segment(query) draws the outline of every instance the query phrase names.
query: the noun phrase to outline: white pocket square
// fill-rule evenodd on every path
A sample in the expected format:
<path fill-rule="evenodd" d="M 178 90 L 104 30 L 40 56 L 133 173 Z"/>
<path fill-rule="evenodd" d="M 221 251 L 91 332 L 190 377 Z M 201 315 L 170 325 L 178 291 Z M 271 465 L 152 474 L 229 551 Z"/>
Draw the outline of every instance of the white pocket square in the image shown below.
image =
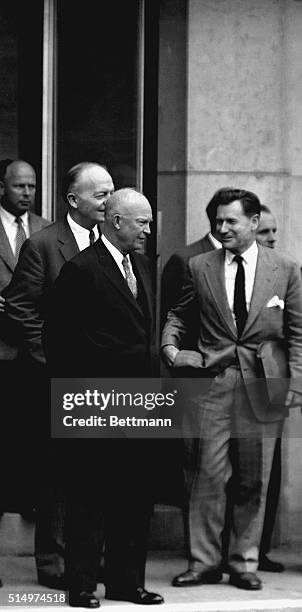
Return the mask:
<path fill-rule="evenodd" d="M 266 306 L 268 308 L 278 307 L 282 310 L 284 310 L 284 300 L 279 298 L 277 295 L 275 295 L 269 300 Z"/>

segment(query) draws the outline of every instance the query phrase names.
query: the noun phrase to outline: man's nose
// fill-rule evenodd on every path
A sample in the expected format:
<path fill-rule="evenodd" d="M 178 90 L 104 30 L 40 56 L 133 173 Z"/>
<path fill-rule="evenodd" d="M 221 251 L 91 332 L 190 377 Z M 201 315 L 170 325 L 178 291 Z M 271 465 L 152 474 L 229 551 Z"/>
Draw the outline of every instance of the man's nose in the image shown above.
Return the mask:
<path fill-rule="evenodd" d="M 225 221 L 223 221 L 220 225 L 220 227 L 218 229 L 219 232 L 222 233 L 226 233 L 228 230 L 227 225 Z"/>
<path fill-rule="evenodd" d="M 151 231 L 149 223 L 145 226 L 144 231 L 144 233 L 150 235 L 151 233 Z"/>
<path fill-rule="evenodd" d="M 270 232 L 269 236 L 269 240 L 271 243 L 275 243 L 276 242 L 276 238 L 274 233 L 272 232 Z"/>
<path fill-rule="evenodd" d="M 31 195 L 30 194 L 30 190 L 28 185 L 24 185 L 23 190 L 23 194 L 27 196 Z"/>

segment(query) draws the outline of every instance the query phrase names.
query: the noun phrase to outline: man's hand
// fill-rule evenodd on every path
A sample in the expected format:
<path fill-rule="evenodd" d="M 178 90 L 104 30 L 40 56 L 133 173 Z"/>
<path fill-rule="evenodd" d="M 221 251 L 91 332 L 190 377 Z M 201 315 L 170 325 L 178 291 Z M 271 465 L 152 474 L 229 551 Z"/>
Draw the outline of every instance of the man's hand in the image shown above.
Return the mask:
<path fill-rule="evenodd" d="M 4 312 L 5 306 L 5 299 L 4 297 L 0 295 L 0 313 L 3 312 Z"/>
<path fill-rule="evenodd" d="M 185 367 L 200 368 L 203 366 L 203 361 L 201 353 L 191 350 L 180 350 L 176 356 L 173 364 L 173 368 Z"/>
<path fill-rule="evenodd" d="M 289 408 L 298 407 L 300 407 L 302 412 L 302 393 L 295 391 L 288 390 L 286 399 L 285 403 L 285 406 Z"/>

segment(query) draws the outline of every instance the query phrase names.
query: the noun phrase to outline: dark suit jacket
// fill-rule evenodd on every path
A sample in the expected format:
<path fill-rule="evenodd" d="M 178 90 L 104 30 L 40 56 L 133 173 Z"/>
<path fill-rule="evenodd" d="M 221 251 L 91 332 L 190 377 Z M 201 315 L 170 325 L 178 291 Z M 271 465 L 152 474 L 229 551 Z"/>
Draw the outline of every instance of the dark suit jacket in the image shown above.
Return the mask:
<path fill-rule="evenodd" d="M 6 300 L 6 315 L 13 324 L 24 356 L 29 356 L 36 361 L 45 362 L 41 341 L 42 325 L 47 313 L 51 289 L 64 263 L 76 255 L 79 251 L 76 240 L 65 218 L 51 225 L 37 233 L 25 242 L 22 248 L 17 266 L 10 284 L 4 292 Z"/>
<path fill-rule="evenodd" d="M 167 262 L 163 270 L 161 285 L 161 316 L 162 328 L 165 323 L 168 311 L 177 303 L 181 295 L 181 291 L 186 278 L 188 262 L 194 256 L 214 250 L 215 248 L 207 233 L 203 238 L 186 246 L 172 255 Z M 192 321 L 191 328 L 187 333 L 185 338 L 183 339 L 182 348 L 192 348 L 192 344 L 196 344 L 197 339 L 196 335 L 197 321 Z"/>
<path fill-rule="evenodd" d="M 261 385 L 253 382 L 262 377 L 278 378 L 287 374 L 284 370 L 285 352 L 284 359 L 280 359 L 280 347 L 285 345 L 291 390 L 302 392 L 302 287 L 300 269 L 292 259 L 278 252 L 259 245 L 259 251 L 252 298 L 247 320 L 242 334 L 239 338 L 227 299 L 224 276 L 224 249 L 218 250 L 192 258 L 189 263 L 191 275 L 183 291 L 182 297 L 176 306 L 170 310 L 163 334 L 162 345 L 171 344 L 178 346 L 192 317 L 198 313 L 199 318 L 198 335 L 198 349 L 202 354 L 204 368 L 212 375 L 223 370 L 235 360 L 239 362 L 242 375 L 251 406 L 257 419 L 265 421 L 276 420 L 284 415 L 283 404 L 276 405 L 274 411 L 269 404 L 264 404 L 259 393 Z M 271 352 L 269 371 L 267 367 L 268 351 L 263 349 L 267 344 Z M 276 295 L 279 300 L 284 302 L 284 309 L 278 304 L 274 306 Z M 273 305 L 268 305 L 273 299 Z"/>
<path fill-rule="evenodd" d="M 16 266 L 17 261 L 12 250 L 1 220 L 0 221 L 0 293 L 2 294 L 4 290 L 10 282 Z M 0 332 L 0 359 L 12 359 L 16 357 L 17 351 L 17 346 L 12 342 L 8 342 L 5 320 L 4 316 L 1 316 L 0 321 L 0 327 L 2 328 Z M 30 235 L 31 235 L 49 225 L 49 221 L 29 211 L 29 225 Z"/>
<path fill-rule="evenodd" d="M 139 297 L 136 301 L 113 258 L 100 238 L 94 245 L 83 251 L 64 265 L 55 284 L 48 319 L 45 325 L 44 336 L 45 350 L 52 374 L 61 376 L 96 377 L 130 377 L 149 376 L 155 374 L 154 343 L 154 326 L 151 284 L 148 261 L 145 256 L 135 253 L 130 257 L 138 283 Z"/>

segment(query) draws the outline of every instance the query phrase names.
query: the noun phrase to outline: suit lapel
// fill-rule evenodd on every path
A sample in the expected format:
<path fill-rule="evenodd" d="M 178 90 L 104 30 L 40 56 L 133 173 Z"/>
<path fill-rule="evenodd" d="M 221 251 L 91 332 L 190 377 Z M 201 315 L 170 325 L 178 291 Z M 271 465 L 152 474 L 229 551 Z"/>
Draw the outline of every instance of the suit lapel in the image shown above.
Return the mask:
<path fill-rule="evenodd" d="M 152 315 L 153 311 L 152 304 L 152 300 L 149 281 L 143 268 L 139 260 L 134 253 L 131 257 L 131 261 L 135 275 L 143 295 L 142 296 L 142 303 L 146 304 L 146 308 L 144 312 L 148 319 L 152 321 Z"/>
<path fill-rule="evenodd" d="M 0 218 L 0 255 L 5 262 L 9 269 L 13 272 L 16 265 L 16 259 L 13 252 L 11 247 L 6 233 L 1 220 Z"/>
<path fill-rule="evenodd" d="M 66 219 L 63 219 L 58 227 L 58 241 L 60 245 L 59 249 L 65 261 L 68 261 L 74 257 L 79 251 L 79 249 L 73 233 L 71 230 L 69 225 Z"/>
<path fill-rule="evenodd" d="M 217 309 L 219 312 L 227 328 L 233 337 L 237 337 L 237 332 L 230 307 L 229 306 L 225 286 L 225 280 L 224 267 L 225 253 L 224 249 L 215 250 L 215 257 L 205 263 L 207 263 L 205 270 L 206 279 Z"/>
<path fill-rule="evenodd" d="M 245 327 L 241 336 L 244 337 L 255 321 L 265 303 L 266 303 L 271 295 L 272 290 L 276 281 L 278 267 L 277 263 L 270 260 L 268 247 L 259 247 L 258 256 L 253 290 L 249 312 Z"/>

